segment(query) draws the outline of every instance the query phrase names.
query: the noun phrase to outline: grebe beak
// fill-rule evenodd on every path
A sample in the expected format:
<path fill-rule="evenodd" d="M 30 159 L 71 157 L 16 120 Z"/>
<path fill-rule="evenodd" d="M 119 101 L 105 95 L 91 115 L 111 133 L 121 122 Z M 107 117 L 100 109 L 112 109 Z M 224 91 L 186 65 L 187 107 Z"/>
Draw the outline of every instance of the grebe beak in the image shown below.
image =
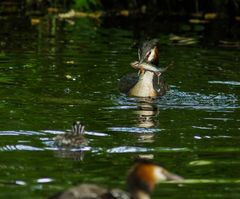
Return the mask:
<path fill-rule="evenodd" d="M 159 169 L 160 173 L 159 174 L 158 173 L 159 179 L 163 179 L 173 181 L 183 181 L 184 179 L 184 178 L 176 174 L 170 172 L 163 168 L 161 168 Z"/>
<path fill-rule="evenodd" d="M 165 174 L 167 178 L 167 180 L 179 181 L 183 181 L 184 179 L 184 178 L 178 175 L 168 172 Z"/>

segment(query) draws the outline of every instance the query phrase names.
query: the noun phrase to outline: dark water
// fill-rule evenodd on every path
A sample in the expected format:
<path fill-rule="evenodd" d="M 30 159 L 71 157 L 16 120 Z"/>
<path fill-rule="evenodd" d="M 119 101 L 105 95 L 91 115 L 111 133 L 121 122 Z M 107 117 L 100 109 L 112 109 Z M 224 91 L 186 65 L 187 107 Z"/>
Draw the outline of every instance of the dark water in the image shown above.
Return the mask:
<path fill-rule="evenodd" d="M 192 45 L 173 45 L 170 40 L 171 34 L 158 34 L 162 44 L 160 63 L 163 67 L 174 60 L 174 66 L 166 74 L 166 79 L 172 88 L 167 95 L 154 101 L 129 98 L 119 93 L 117 87 L 119 78 L 128 72 L 135 71 L 129 67 L 129 63 L 137 59 L 137 50 L 133 45 L 135 36 L 132 31 L 125 29 L 100 27 L 97 22 L 86 19 L 76 20 L 74 25 L 52 21 L 28 28 L 13 29 L 6 21 L 0 37 L 0 84 L 1 88 L 0 99 L 1 112 L 0 135 L 0 198 L 46 198 L 51 194 L 82 182 L 91 182 L 111 187 L 117 186 L 124 188 L 126 171 L 132 163 L 132 159 L 138 155 L 150 156 L 170 170 L 187 178 L 182 184 L 170 183 L 159 184 L 152 198 L 240 198 L 240 119 L 239 115 L 240 73 L 239 67 L 240 61 L 239 49 L 219 47 L 207 47 L 197 43 Z M 89 145 L 81 150 L 64 151 L 54 147 L 53 138 L 71 127 L 72 122 L 80 120 L 86 127 Z M 200 37 L 195 37 L 194 41 L 198 41 Z"/>

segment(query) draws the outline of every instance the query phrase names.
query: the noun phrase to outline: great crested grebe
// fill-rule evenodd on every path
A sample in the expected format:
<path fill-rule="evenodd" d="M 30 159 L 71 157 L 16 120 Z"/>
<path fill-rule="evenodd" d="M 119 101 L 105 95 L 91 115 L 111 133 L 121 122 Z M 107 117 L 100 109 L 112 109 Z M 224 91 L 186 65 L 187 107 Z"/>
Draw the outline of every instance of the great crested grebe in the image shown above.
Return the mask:
<path fill-rule="evenodd" d="M 175 174 L 171 173 L 157 164 L 153 163 L 149 160 L 145 159 L 141 159 L 136 162 L 129 171 L 127 178 L 128 192 L 124 191 L 120 189 L 109 189 L 103 188 L 93 184 L 82 184 L 78 186 L 71 188 L 66 191 L 56 194 L 48 199 L 150 199 L 150 195 L 154 189 L 156 184 L 161 181 L 172 180 L 182 182 L 183 178 Z"/>
<path fill-rule="evenodd" d="M 84 137 L 85 129 L 84 131 L 85 127 L 86 126 L 82 125 L 79 121 L 75 122 L 74 122 L 72 126 L 72 130 L 69 132 L 65 132 L 64 134 L 56 136 L 55 140 L 54 138 L 55 145 L 56 145 L 59 147 L 67 147 L 65 148 L 72 147 L 76 147 L 76 148 L 84 146 L 88 143 L 87 139 Z"/>
<path fill-rule="evenodd" d="M 167 84 L 164 80 L 162 76 L 158 76 L 157 74 L 152 71 L 146 70 L 141 70 L 140 76 L 136 73 L 132 73 L 125 76 L 121 78 L 119 84 L 119 88 L 120 92 L 127 94 L 130 96 L 141 97 L 155 97 L 164 95 L 169 88 Z M 155 65 L 156 67 L 158 66 L 159 58 L 159 43 L 157 39 L 153 39 L 144 42 L 139 46 L 138 53 L 139 63 L 147 63 Z"/>

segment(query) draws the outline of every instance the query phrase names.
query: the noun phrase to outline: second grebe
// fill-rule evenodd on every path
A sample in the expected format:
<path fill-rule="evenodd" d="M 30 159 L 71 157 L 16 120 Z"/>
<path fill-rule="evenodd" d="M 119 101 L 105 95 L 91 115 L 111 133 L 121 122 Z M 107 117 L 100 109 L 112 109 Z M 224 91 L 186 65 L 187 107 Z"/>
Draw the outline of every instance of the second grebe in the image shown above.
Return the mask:
<path fill-rule="evenodd" d="M 71 188 L 64 192 L 59 193 L 53 196 L 48 199 L 150 199 L 150 194 L 154 189 L 156 184 L 162 181 L 170 180 L 179 181 L 179 182 L 183 180 L 183 178 L 175 174 L 171 173 L 157 164 L 153 163 L 146 159 L 140 159 L 130 170 L 127 179 L 127 183 L 129 192 L 124 191 L 119 189 L 109 189 L 103 188 L 93 184 L 82 184 L 78 186 Z"/>

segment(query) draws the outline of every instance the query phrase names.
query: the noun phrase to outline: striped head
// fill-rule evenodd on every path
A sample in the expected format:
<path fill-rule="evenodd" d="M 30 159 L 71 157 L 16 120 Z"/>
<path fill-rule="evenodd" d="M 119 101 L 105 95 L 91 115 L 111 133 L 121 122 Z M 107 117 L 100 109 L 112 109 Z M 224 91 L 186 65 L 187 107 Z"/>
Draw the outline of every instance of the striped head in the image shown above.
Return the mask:
<path fill-rule="evenodd" d="M 73 123 L 72 128 L 72 133 L 76 135 L 83 135 L 85 131 L 84 132 L 85 126 L 80 123 L 80 121 L 77 121 Z"/>

